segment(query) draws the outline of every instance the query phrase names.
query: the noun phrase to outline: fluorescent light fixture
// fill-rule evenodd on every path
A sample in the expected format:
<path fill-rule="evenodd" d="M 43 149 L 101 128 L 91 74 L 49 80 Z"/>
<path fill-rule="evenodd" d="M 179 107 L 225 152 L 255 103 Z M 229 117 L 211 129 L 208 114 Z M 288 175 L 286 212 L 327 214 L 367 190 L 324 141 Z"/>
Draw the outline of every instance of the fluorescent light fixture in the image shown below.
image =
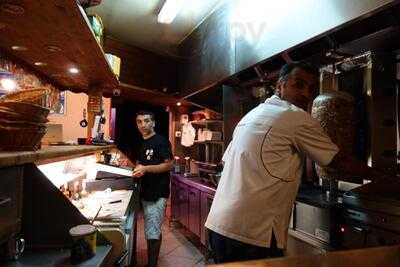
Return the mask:
<path fill-rule="evenodd" d="M 69 72 L 73 74 L 75 74 L 79 73 L 79 69 L 78 69 L 74 67 L 73 67 L 69 69 Z"/>
<path fill-rule="evenodd" d="M 170 24 L 175 18 L 181 9 L 183 5 L 183 0 L 166 0 L 158 16 L 158 22 L 161 23 L 166 24 Z"/>
<path fill-rule="evenodd" d="M 27 51 L 28 49 L 27 48 L 23 46 L 19 46 L 16 45 L 11 47 L 13 49 L 11 50 L 18 51 Z"/>
<path fill-rule="evenodd" d="M 48 63 L 40 62 L 35 62 L 34 65 L 37 66 L 46 66 L 47 64 Z"/>
<path fill-rule="evenodd" d="M 4 78 L 0 80 L 0 82 L 1 88 L 2 88 L 6 91 L 12 91 L 16 89 L 16 83 L 14 79 L 6 78 Z"/>

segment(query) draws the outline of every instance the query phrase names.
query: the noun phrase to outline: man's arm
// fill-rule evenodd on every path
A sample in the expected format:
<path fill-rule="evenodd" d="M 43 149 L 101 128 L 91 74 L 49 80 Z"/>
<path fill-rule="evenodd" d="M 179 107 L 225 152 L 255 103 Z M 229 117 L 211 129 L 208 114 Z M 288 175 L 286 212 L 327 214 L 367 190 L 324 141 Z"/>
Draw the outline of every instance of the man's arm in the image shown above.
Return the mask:
<path fill-rule="evenodd" d="M 328 167 L 340 170 L 347 174 L 350 177 L 343 177 L 343 181 L 354 182 L 356 181 L 354 179 L 360 178 L 375 181 L 391 177 L 382 173 L 375 169 L 370 167 L 365 163 L 351 156 L 339 151 L 334 157 L 331 162 L 327 167 Z"/>
<path fill-rule="evenodd" d="M 136 177 L 141 177 L 146 173 L 162 173 L 167 172 L 171 170 L 173 166 L 173 161 L 171 160 L 165 160 L 165 162 L 160 164 L 154 165 L 144 165 L 138 164 L 134 170 L 133 172 L 133 176 Z"/>
<path fill-rule="evenodd" d="M 166 160 L 165 162 L 157 165 L 150 165 L 144 166 L 142 164 L 142 168 L 143 166 L 145 170 L 145 172 L 152 173 L 162 173 L 167 172 L 171 170 L 173 166 L 173 164 L 172 160 Z"/>

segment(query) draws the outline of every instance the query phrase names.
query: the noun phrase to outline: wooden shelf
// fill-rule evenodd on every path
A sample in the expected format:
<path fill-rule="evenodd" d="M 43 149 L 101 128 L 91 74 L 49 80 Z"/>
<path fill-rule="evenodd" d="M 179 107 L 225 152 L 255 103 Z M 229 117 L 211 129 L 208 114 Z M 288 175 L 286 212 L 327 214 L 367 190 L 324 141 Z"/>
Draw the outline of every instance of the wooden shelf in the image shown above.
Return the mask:
<path fill-rule="evenodd" d="M 199 121 L 191 121 L 191 124 L 194 125 L 201 125 L 205 126 L 211 124 L 221 124 L 224 122 L 221 120 L 203 120 Z"/>
<path fill-rule="evenodd" d="M 18 59 L 38 72 L 63 89 L 86 93 L 89 89 L 101 89 L 106 92 L 110 92 L 118 86 L 118 81 L 107 61 L 102 49 L 96 40 L 81 10 L 74 0 L 55 1 L 41 0 L 29 1 L 9 1 L 0 4 L 0 22 L 5 25 L 0 31 L 0 49 L 6 53 Z M 27 51 L 16 51 L 11 49 L 12 46 L 21 46 L 26 47 Z M 67 70 L 72 67 L 79 68 L 79 73 L 73 75 Z M 34 62 L 45 62 L 47 66 L 35 66 Z M 52 47 L 57 49 L 51 51 Z"/>
<path fill-rule="evenodd" d="M 72 158 L 77 156 L 112 149 L 117 147 L 114 145 L 99 146 L 89 145 L 73 145 L 71 146 L 49 146 L 37 151 L 30 151 L 8 152 L 0 152 L 0 167 L 12 166 L 16 165 L 20 165 L 28 163 L 42 163 L 52 159 L 63 158 Z"/>
<path fill-rule="evenodd" d="M 222 141 L 214 141 L 210 140 L 206 141 L 201 141 L 195 140 L 195 143 L 198 144 L 219 144 L 223 145 L 225 143 Z"/>
<path fill-rule="evenodd" d="M 181 102 L 182 105 L 190 105 L 189 101 L 184 100 L 180 100 L 179 98 L 160 92 L 143 88 L 136 86 L 124 83 L 119 83 L 119 87 L 121 91 L 121 96 L 124 98 L 151 104 L 161 105 L 163 106 L 176 105 L 177 102 Z"/>
<path fill-rule="evenodd" d="M 197 104 L 184 99 L 178 98 L 174 96 L 165 93 L 136 86 L 120 82 L 119 84 L 119 88 L 121 92 L 121 97 L 126 98 L 124 99 L 129 99 L 146 103 L 154 105 L 167 106 L 175 106 L 180 101 L 182 106 L 196 106 L 201 108 L 205 108 Z"/>

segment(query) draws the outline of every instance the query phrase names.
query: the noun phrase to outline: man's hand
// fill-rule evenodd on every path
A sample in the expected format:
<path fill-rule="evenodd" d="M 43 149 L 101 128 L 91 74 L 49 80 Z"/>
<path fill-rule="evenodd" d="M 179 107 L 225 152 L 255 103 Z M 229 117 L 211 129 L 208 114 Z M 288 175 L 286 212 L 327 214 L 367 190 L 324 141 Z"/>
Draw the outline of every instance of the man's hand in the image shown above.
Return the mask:
<path fill-rule="evenodd" d="M 133 177 L 139 178 L 143 176 L 147 171 L 147 167 L 143 165 L 139 164 L 138 164 L 133 171 Z"/>

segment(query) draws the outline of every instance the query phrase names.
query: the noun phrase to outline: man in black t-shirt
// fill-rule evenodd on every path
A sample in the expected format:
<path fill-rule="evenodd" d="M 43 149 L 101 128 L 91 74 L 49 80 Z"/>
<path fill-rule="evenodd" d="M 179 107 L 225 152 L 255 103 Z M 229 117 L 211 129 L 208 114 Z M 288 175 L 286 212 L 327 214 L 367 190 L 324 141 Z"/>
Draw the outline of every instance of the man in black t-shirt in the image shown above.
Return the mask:
<path fill-rule="evenodd" d="M 167 139 L 155 133 L 154 129 L 155 125 L 154 114 L 147 111 L 141 111 L 136 114 L 136 124 L 144 140 L 138 154 L 138 158 L 136 166 L 133 172 L 133 176 L 141 179 L 141 189 L 140 196 L 144 212 L 145 230 L 145 236 L 147 241 L 148 251 L 148 267 L 156 267 L 161 244 L 161 227 L 165 214 L 166 202 L 170 193 L 170 179 L 169 172 L 172 167 L 172 158 L 171 145 Z"/>

